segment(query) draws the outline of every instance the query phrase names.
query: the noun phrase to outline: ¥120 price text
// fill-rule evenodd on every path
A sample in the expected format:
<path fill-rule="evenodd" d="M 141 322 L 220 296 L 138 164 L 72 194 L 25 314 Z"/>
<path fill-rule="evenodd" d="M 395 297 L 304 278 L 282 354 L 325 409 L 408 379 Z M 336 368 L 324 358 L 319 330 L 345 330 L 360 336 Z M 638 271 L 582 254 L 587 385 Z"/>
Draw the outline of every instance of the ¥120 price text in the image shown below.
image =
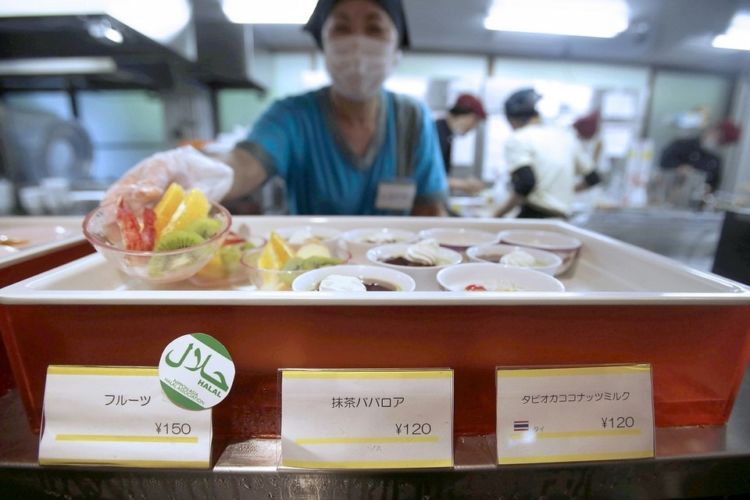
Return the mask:
<path fill-rule="evenodd" d="M 432 430 L 431 424 L 427 423 L 407 423 L 403 424 L 396 424 L 396 435 L 409 435 L 413 436 L 424 435 L 430 435 Z"/>
<path fill-rule="evenodd" d="M 615 417 L 601 417 L 602 428 L 607 429 L 629 429 L 634 427 L 636 422 L 635 418 L 631 416 L 617 416 Z"/>
<path fill-rule="evenodd" d="M 180 423 L 174 422 L 172 423 L 155 423 L 155 429 L 157 434 L 160 435 L 164 434 L 167 435 L 189 435 L 192 430 L 190 423 Z"/>

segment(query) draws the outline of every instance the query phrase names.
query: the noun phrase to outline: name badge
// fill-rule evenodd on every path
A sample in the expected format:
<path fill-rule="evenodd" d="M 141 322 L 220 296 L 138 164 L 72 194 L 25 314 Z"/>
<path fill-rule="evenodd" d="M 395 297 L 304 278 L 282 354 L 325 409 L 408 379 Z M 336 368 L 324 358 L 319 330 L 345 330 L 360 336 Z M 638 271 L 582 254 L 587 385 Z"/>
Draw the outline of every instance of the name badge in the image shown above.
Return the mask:
<path fill-rule="evenodd" d="M 652 383 L 650 365 L 523 369 L 497 369 L 497 455 L 499 464 L 517 464 L 650 458 L 654 456 Z"/>
<path fill-rule="evenodd" d="M 211 410 L 192 411 L 178 407 L 169 400 L 162 390 L 157 368 L 62 366 L 48 366 L 44 399 L 44 419 L 39 451 L 39 464 L 44 465 L 92 465 L 136 467 L 209 468 L 212 441 Z"/>
<path fill-rule="evenodd" d="M 385 210 L 408 211 L 412 209 L 416 195 L 416 185 L 412 179 L 399 179 L 391 182 L 381 182 L 378 186 L 377 195 L 375 204 L 377 209 Z"/>
<path fill-rule="evenodd" d="M 383 370 L 365 371 L 335 370 L 282 370 L 282 441 L 281 464 L 286 467 L 321 469 L 366 469 L 451 467 L 453 463 L 453 370 Z"/>

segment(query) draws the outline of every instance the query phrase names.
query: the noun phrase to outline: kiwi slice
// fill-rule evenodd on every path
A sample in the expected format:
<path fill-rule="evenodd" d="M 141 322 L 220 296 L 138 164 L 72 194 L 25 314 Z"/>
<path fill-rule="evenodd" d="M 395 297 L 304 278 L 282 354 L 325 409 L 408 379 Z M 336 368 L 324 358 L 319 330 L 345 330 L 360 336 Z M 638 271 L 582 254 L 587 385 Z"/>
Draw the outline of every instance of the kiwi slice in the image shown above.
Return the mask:
<path fill-rule="evenodd" d="M 222 222 L 216 219 L 208 217 L 203 217 L 191 222 L 184 230 L 195 233 L 205 239 L 208 239 L 212 237 L 220 231 L 222 227 Z"/>
<path fill-rule="evenodd" d="M 239 267 L 243 252 L 239 245 L 228 245 L 222 247 L 219 252 L 223 267 L 226 274 L 229 275 L 233 274 Z"/>
<path fill-rule="evenodd" d="M 318 256 L 312 256 L 303 260 L 301 264 L 301 268 L 305 270 L 312 270 L 327 266 L 337 265 L 342 263 L 342 261 L 338 259 L 330 257 Z"/>
<path fill-rule="evenodd" d="M 206 240 L 196 233 L 183 230 L 177 230 L 163 235 L 158 241 L 155 247 L 155 252 L 164 252 L 188 248 L 201 244 Z M 153 278 L 158 278 L 171 271 L 192 263 L 196 257 L 190 251 L 188 254 L 155 256 L 150 259 L 148 265 L 148 275 Z"/>
<path fill-rule="evenodd" d="M 155 247 L 155 251 L 169 251 L 192 247 L 204 242 L 206 239 L 196 232 L 185 230 L 176 230 L 162 235 L 159 239 Z"/>

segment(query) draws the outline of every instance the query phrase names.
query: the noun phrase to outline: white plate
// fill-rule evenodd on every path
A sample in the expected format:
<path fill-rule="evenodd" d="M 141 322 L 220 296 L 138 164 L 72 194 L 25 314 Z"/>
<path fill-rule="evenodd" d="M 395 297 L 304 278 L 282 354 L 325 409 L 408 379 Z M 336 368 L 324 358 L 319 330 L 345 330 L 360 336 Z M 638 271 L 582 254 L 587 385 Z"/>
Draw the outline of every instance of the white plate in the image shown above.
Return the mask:
<path fill-rule="evenodd" d="M 646 306 L 668 304 L 684 306 L 703 305 L 750 305 L 750 290 L 735 282 L 716 275 L 695 270 L 662 256 L 559 221 L 486 220 L 450 218 L 347 217 L 264 217 L 235 217 L 235 224 L 246 223 L 257 233 L 262 234 L 276 228 L 318 223 L 345 230 L 363 227 L 392 227 L 415 231 L 431 227 L 463 227 L 494 232 L 507 229 L 530 229 L 555 231 L 580 239 L 584 244 L 576 270 L 560 280 L 568 291 L 561 293 L 537 294 L 532 292 L 515 294 L 489 292 L 480 294 L 457 294 L 440 291 L 397 292 L 359 296 L 324 296 L 316 292 L 261 292 L 239 287 L 222 290 L 207 290 L 185 283 L 159 287 L 151 287 L 125 281 L 102 257 L 94 254 L 5 288 L 0 293 L 0 303 L 29 304 L 105 304 L 248 305 L 444 305 L 537 305 L 634 304 Z"/>
<path fill-rule="evenodd" d="M 26 260 L 58 250 L 85 240 L 81 229 L 82 217 L 0 217 L 0 233 L 15 239 L 29 240 L 25 244 L 11 247 L 15 250 L 8 251 L 6 246 L 0 246 L 0 268 L 8 267 Z"/>

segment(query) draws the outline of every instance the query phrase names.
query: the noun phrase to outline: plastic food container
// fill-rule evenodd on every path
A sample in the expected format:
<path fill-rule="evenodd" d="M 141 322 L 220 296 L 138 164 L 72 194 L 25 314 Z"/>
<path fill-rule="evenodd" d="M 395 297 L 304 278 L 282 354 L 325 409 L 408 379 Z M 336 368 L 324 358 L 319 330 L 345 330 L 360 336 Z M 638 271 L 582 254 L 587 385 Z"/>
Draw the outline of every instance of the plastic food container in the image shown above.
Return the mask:
<path fill-rule="evenodd" d="M 539 249 L 556 254 L 562 259 L 562 263 L 556 274 L 564 274 L 573 268 L 581 250 L 582 246 L 581 240 L 572 236 L 553 231 L 533 230 L 520 229 L 502 231 L 499 235 L 500 242 L 506 244 Z"/>
<path fill-rule="evenodd" d="M 235 440 L 279 436 L 280 414 L 278 368 L 453 368 L 455 376 L 455 434 L 459 436 L 495 433 L 495 366 L 581 365 L 623 363 L 651 363 L 653 370 L 655 416 L 657 426 L 724 424 L 729 415 L 750 356 L 750 290 L 729 280 L 688 268 L 656 254 L 556 221 L 529 221 L 347 217 L 314 219 L 342 231 L 365 226 L 402 228 L 419 232 L 426 224 L 469 228 L 494 232 L 510 229 L 548 230 L 577 238 L 583 243 L 576 271 L 562 278 L 566 293 L 457 293 L 426 291 L 356 294 L 322 294 L 315 292 L 252 292 L 242 289 L 208 290 L 184 286 L 132 288 L 124 284 L 121 275 L 99 255 L 92 255 L 0 290 L 0 324 L 31 424 L 39 429 L 46 368 L 50 364 L 155 366 L 164 347 L 176 337 L 193 331 L 211 334 L 227 347 L 237 367 L 235 383 L 228 399 L 214 409 L 215 435 Z M 308 218 L 240 217 L 254 232 L 310 223 Z"/>
<path fill-rule="evenodd" d="M 221 247 L 224 240 L 231 229 L 232 219 L 230 214 L 223 206 L 212 202 L 208 216 L 222 222 L 222 228 L 212 237 L 197 245 L 176 250 L 164 251 L 147 251 L 127 250 L 113 244 L 108 241 L 105 209 L 99 206 L 87 215 L 83 223 L 83 232 L 94 248 L 125 275 L 151 283 L 158 284 L 177 282 L 191 278 L 207 264 Z"/>
<path fill-rule="evenodd" d="M 443 289 L 456 292 L 483 292 L 492 291 L 512 293 L 543 292 L 565 292 L 564 285 L 550 275 L 529 269 L 502 266 L 490 263 L 469 263 L 446 267 L 437 273 L 437 281 Z"/>
<path fill-rule="evenodd" d="M 517 250 L 522 250 L 534 258 L 533 265 L 528 268 L 554 276 L 554 275 L 559 274 L 562 263 L 562 259 L 556 254 L 549 252 L 532 248 L 501 244 L 491 244 L 471 247 L 467 249 L 466 254 L 470 261 L 475 262 L 488 262 L 505 265 L 501 259 L 505 255 L 510 254 Z M 525 266 L 511 266 L 514 267 L 527 267 Z"/>

